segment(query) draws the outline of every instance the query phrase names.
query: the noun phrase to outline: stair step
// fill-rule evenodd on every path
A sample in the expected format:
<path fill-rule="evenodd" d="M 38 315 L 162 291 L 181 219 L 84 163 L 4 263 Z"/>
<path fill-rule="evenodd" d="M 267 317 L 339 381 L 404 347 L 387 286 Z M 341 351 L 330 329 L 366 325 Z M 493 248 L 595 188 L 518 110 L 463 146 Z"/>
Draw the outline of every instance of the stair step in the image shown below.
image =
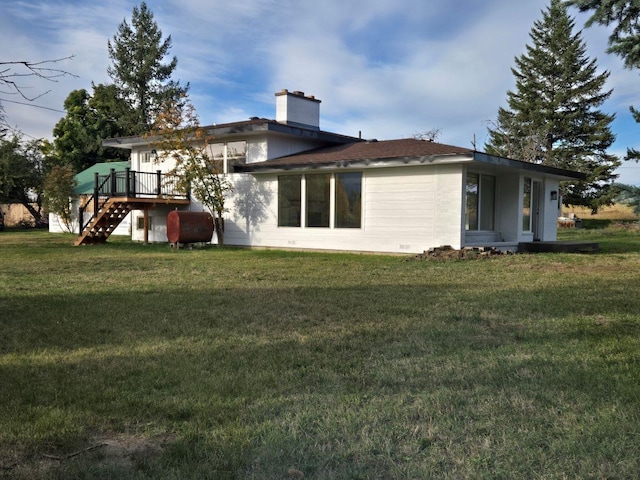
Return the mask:
<path fill-rule="evenodd" d="M 76 245 L 102 243 L 112 234 L 121 222 L 130 212 L 134 206 L 130 203 L 125 203 L 109 200 L 98 211 L 96 216 L 85 229 L 80 237 L 73 243 Z"/>

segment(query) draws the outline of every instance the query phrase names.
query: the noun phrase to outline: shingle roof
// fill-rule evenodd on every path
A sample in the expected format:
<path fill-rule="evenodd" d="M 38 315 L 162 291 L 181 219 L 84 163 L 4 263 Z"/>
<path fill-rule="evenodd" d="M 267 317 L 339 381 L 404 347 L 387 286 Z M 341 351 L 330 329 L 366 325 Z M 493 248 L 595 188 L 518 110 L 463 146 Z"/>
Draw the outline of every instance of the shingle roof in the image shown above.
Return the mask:
<path fill-rule="evenodd" d="M 430 162 L 433 157 L 457 156 L 469 160 L 499 167 L 505 167 L 531 171 L 559 176 L 565 179 L 584 179 L 585 175 L 581 173 L 512 159 L 494 156 L 467 148 L 416 139 L 401 139 L 397 140 L 373 141 L 356 141 L 341 145 L 324 147 L 266 161 L 234 166 L 234 170 L 238 172 L 254 172 L 285 169 L 301 169 L 328 166 L 343 166 L 347 163 L 355 163 L 362 162 L 366 164 L 370 161 L 379 166 L 383 163 L 391 164 L 395 161 L 405 164 L 407 159 L 418 160 L 421 164 L 425 159 Z"/>
<path fill-rule="evenodd" d="M 254 163 L 246 166 L 252 168 L 263 168 L 299 165 L 299 166 L 328 164 L 347 161 L 396 159 L 410 157 L 421 157 L 451 155 L 464 155 L 473 154 L 473 150 L 466 148 L 437 143 L 428 141 L 412 139 L 401 139 L 397 140 L 375 141 L 365 141 L 325 147 L 262 162 Z"/>

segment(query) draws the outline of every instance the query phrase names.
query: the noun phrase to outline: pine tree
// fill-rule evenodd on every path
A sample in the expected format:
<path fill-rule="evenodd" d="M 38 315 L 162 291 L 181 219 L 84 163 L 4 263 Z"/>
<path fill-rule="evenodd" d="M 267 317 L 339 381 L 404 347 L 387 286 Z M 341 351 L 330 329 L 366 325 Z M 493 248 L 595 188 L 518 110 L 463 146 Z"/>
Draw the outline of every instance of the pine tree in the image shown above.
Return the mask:
<path fill-rule="evenodd" d="M 122 97 L 128 101 L 135 112 L 133 120 L 137 134 L 147 133 L 164 104 L 180 98 L 188 91 L 189 86 L 181 87 L 179 83 L 170 79 L 177 65 L 177 60 L 175 56 L 167 63 L 162 63 L 172 45 L 171 36 L 162 39 L 162 33 L 154 19 L 153 14 L 143 1 L 139 8 L 134 6 L 130 26 L 125 19 L 119 26 L 117 33 L 108 44 L 108 51 L 112 64 L 108 69 L 108 73 L 116 85 Z"/>
<path fill-rule="evenodd" d="M 629 69 L 640 69 L 640 2 L 636 0 L 572 0 L 567 3 L 578 7 L 582 12 L 593 11 L 592 15 L 586 23 L 587 28 L 595 23 L 603 25 L 615 25 L 609 39 L 609 45 L 608 52 L 617 55 L 623 59 L 625 67 Z M 640 160 L 640 150 L 628 148 L 626 159 Z M 630 110 L 636 122 L 640 123 L 640 110 L 630 106 Z"/>
<path fill-rule="evenodd" d="M 614 194 L 610 185 L 616 177 L 614 170 L 621 163 L 616 157 L 605 152 L 616 139 L 610 128 L 615 115 L 607 115 L 598 109 L 612 93 L 604 90 L 609 72 L 598 73 L 596 60 L 588 60 L 580 32 L 573 34 L 574 22 L 568 15 L 566 7 L 561 0 L 551 0 L 550 6 L 542 14 L 542 19 L 536 21 L 530 33 L 531 45 L 526 45 L 526 53 L 515 59 L 516 67 L 512 69 L 516 82 L 516 90 L 507 92 L 508 108 L 500 108 L 495 128 L 489 128 L 489 141 L 486 147 L 488 153 L 520 159 L 555 167 L 579 171 L 588 175 L 584 182 L 563 182 L 563 201 L 567 204 L 589 206 L 594 212 L 601 206 L 612 203 Z"/>

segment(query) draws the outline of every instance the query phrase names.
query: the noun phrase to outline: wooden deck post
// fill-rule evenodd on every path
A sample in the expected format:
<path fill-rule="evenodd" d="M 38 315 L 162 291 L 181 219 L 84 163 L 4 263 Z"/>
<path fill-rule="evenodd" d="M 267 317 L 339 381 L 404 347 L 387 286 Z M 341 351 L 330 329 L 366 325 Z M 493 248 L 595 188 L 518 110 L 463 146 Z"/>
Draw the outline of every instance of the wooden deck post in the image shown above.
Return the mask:
<path fill-rule="evenodd" d="M 149 208 L 145 206 L 144 211 L 144 221 L 143 219 L 144 225 L 144 245 L 147 245 L 149 241 Z"/>
<path fill-rule="evenodd" d="M 95 174 L 94 181 L 94 185 L 93 206 L 93 214 L 94 218 L 98 213 L 99 207 L 99 175 L 97 171 Z"/>
<path fill-rule="evenodd" d="M 125 197 L 129 197 L 131 193 L 131 179 L 130 174 L 131 176 L 131 171 L 129 167 L 125 167 Z"/>
<path fill-rule="evenodd" d="M 110 169 L 110 196 L 112 197 L 116 196 L 117 187 L 115 169 L 111 168 L 113 169 Z"/>

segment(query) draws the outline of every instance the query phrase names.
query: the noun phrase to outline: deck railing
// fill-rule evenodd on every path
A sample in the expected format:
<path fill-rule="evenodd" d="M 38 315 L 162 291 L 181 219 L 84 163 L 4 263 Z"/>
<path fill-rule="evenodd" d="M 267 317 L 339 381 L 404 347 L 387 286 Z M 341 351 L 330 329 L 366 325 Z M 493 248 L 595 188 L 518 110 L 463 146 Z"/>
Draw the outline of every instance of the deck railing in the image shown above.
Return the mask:
<path fill-rule="evenodd" d="M 159 170 L 155 172 L 138 172 L 127 168 L 123 171 L 116 171 L 112 169 L 108 175 L 100 175 L 96 172 L 94 180 L 94 192 L 79 208 L 79 235 L 86 227 L 110 198 L 118 197 L 129 198 L 161 198 L 166 199 L 171 198 L 190 199 L 190 192 L 182 192 L 177 188 L 178 179 L 176 175 L 164 173 Z M 94 205 L 92 214 L 85 222 L 84 215 L 90 205 Z"/>

